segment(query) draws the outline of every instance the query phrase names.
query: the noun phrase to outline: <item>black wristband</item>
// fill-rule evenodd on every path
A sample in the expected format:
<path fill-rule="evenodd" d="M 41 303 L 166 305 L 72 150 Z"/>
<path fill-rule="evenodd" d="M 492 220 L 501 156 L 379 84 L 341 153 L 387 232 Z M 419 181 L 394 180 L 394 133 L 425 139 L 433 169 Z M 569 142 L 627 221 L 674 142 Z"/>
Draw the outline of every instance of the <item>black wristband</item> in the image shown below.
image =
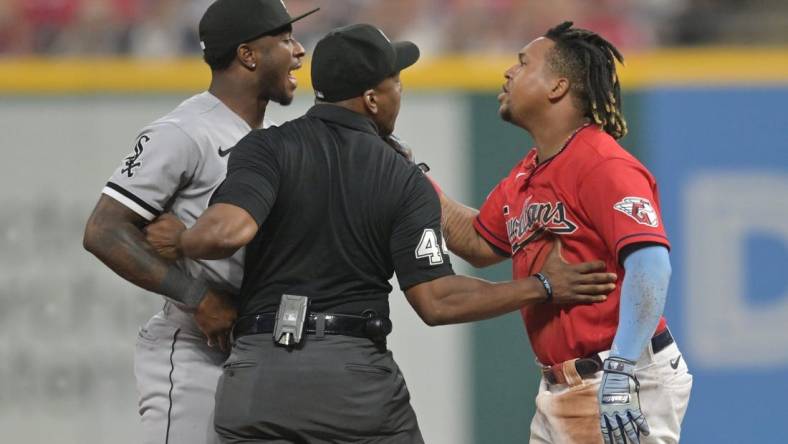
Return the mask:
<path fill-rule="evenodd" d="M 553 294 L 552 287 L 547 277 L 540 273 L 533 274 L 533 277 L 537 278 L 545 289 L 547 296 L 546 300 L 543 302 L 551 302 L 553 298 Z"/>
<path fill-rule="evenodd" d="M 208 290 L 207 284 L 201 280 L 188 277 L 180 270 L 175 267 L 170 267 L 160 285 L 159 292 L 160 293 L 177 302 L 181 303 L 190 308 L 196 308 L 202 300 Z"/>

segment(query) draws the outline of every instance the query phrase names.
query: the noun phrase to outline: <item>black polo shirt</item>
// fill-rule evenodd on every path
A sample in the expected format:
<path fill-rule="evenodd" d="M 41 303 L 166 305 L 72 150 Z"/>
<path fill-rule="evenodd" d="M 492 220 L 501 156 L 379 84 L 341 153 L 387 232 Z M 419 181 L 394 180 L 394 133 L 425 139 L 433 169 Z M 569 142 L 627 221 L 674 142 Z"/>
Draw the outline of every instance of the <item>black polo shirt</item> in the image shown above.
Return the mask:
<path fill-rule="evenodd" d="M 252 131 L 234 147 L 229 159 L 227 178 L 213 196 L 212 203 L 227 203 L 243 208 L 256 220 L 261 229 L 246 249 L 245 274 L 240 296 L 240 315 L 276 311 L 282 294 L 310 296 L 310 311 L 358 314 L 369 308 L 388 316 L 389 280 L 395 271 L 402 290 L 453 273 L 440 228 L 441 209 L 437 193 L 418 167 L 398 154 L 382 140 L 373 121 L 365 116 L 335 105 L 321 104 L 311 108 L 305 116 L 277 127 Z"/>

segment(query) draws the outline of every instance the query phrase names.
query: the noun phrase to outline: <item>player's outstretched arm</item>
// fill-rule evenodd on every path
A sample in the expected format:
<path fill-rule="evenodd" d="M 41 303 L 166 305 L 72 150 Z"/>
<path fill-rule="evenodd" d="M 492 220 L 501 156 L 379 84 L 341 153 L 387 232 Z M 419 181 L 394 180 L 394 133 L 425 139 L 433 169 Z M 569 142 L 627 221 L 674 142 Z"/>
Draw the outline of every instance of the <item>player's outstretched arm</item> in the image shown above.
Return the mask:
<path fill-rule="evenodd" d="M 210 206 L 198 219 L 193 226 L 180 234 L 177 247 L 186 257 L 205 259 L 220 259 L 228 257 L 250 242 L 257 233 L 259 227 L 253 217 L 243 208 L 231 204 L 219 203 Z"/>
<path fill-rule="evenodd" d="M 561 259 L 557 241 L 541 271 L 550 284 L 553 297 L 549 297 L 545 287 L 536 277 L 500 283 L 493 283 L 480 279 L 464 276 L 447 276 L 413 286 L 405 291 L 407 299 L 427 325 L 439 325 L 482 320 L 501 315 L 531 304 L 545 302 L 550 299 L 554 303 L 587 303 L 603 301 L 609 293 L 615 289 L 616 274 L 604 272 L 605 266 L 602 261 L 578 264 L 568 264 Z"/>
<path fill-rule="evenodd" d="M 442 214 L 441 223 L 444 237 L 448 247 L 452 252 L 465 260 L 476 268 L 481 268 L 495 264 L 508 258 L 498 254 L 476 230 L 473 225 L 473 221 L 479 213 L 478 210 L 468 207 L 448 197 L 443 192 L 439 192 Z"/>

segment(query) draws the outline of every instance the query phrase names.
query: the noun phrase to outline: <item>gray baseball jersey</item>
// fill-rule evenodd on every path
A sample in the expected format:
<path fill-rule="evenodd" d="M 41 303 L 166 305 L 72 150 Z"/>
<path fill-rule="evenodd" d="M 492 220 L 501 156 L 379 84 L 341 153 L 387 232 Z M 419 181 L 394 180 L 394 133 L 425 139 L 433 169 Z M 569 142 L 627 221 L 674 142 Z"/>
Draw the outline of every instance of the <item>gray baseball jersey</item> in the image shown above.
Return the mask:
<path fill-rule="evenodd" d="M 233 146 L 252 129 L 247 123 L 209 92 L 204 92 L 186 100 L 171 112 L 144 128 L 137 137 L 133 150 L 123 161 L 104 188 L 103 193 L 111 197 L 148 220 L 152 220 L 164 212 L 172 212 L 190 228 L 207 207 L 212 194 L 225 178 L 228 157 Z M 220 290 L 236 293 L 241 285 L 243 269 L 243 249 L 230 258 L 221 260 L 196 260 L 184 259 L 178 262 L 179 267 L 192 277 L 204 279 Z M 270 126 L 270 121 L 265 121 L 264 127 Z"/>

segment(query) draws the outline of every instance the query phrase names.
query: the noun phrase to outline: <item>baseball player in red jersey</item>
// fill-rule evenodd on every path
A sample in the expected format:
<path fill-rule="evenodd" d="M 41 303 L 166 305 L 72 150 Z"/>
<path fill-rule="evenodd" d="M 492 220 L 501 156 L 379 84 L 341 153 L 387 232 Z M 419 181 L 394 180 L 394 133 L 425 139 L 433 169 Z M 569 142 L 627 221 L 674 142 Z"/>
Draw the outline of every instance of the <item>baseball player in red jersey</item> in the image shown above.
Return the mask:
<path fill-rule="evenodd" d="M 556 236 L 561 240 L 563 258 L 573 263 L 600 258 L 619 276 L 618 286 L 605 302 L 564 306 L 546 304 L 524 307 L 521 312 L 529 338 L 543 373 L 531 428 L 530 443 L 677 443 L 693 380 L 662 315 L 670 275 L 669 244 L 661 219 L 656 181 L 646 168 L 615 141 L 626 134 L 615 62 L 623 60 L 617 50 L 600 36 L 565 22 L 520 50 L 517 63 L 504 73 L 506 81 L 499 97 L 501 118 L 528 131 L 537 144 L 491 192 L 478 213 L 443 196 L 444 232 L 450 249 L 476 266 L 486 266 L 511 256 L 516 280 L 537 273 Z"/>

